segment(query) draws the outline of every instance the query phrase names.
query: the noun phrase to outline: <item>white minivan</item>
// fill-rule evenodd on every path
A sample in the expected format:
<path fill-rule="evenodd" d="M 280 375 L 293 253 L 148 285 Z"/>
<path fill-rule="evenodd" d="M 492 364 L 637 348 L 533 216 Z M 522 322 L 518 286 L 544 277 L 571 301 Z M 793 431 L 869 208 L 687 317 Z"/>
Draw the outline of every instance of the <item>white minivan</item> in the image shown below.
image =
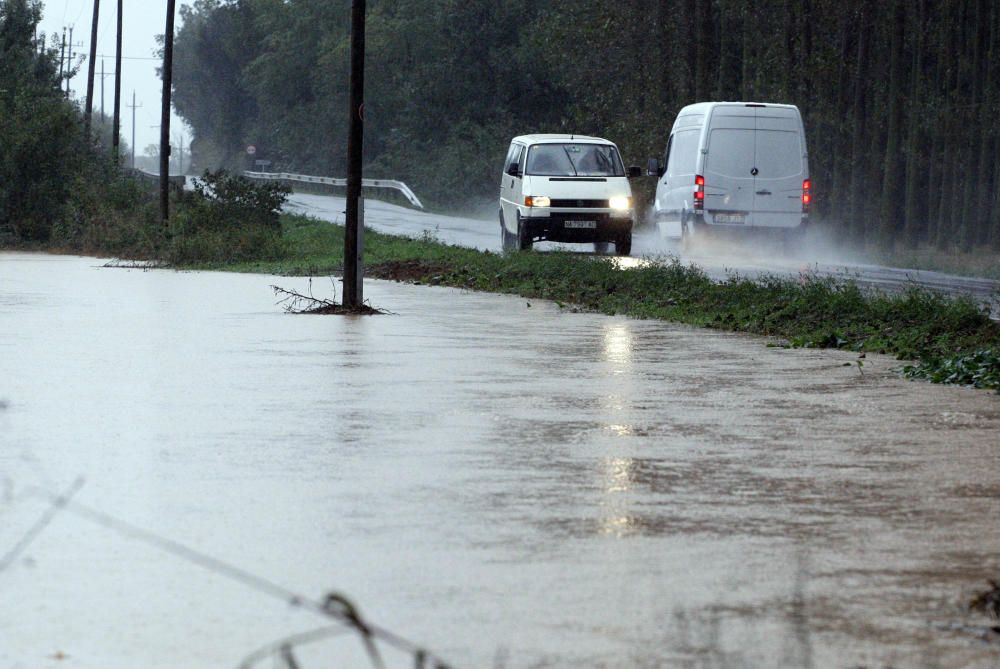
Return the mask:
<path fill-rule="evenodd" d="M 562 242 L 593 243 L 597 252 L 606 252 L 609 243 L 614 243 L 617 255 L 628 255 L 631 250 L 634 209 L 629 179 L 641 176 L 639 167 L 625 168 L 616 145 L 606 139 L 568 134 L 535 134 L 515 137 L 511 142 L 501 177 L 499 218 L 503 248 L 527 250 L 536 241 L 546 240 Z"/>
<path fill-rule="evenodd" d="M 789 240 L 797 239 L 805 229 L 811 198 L 806 141 L 800 113 L 795 105 L 745 102 L 704 102 L 683 107 L 674 122 L 663 159 L 649 160 L 649 174 L 658 176 L 652 219 L 663 236 L 672 238 L 694 236 L 712 229 L 769 229 L 782 233 Z"/>

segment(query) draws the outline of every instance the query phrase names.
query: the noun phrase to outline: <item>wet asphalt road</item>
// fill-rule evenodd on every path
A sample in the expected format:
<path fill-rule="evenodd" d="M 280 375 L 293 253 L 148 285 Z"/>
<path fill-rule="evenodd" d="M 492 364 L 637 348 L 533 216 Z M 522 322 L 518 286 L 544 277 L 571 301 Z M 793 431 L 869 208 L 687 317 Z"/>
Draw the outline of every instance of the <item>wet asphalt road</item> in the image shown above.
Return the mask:
<path fill-rule="evenodd" d="M 683 255 L 677 246 L 664 242 L 653 231 L 636 234 L 632 256 L 636 259 L 667 254 L 680 255 L 683 261 L 700 266 L 712 279 L 723 280 L 735 274 L 751 278 L 774 275 L 796 278 L 806 276 L 851 280 L 863 285 L 889 292 L 918 286 L 956 296 L 963 295 L 991 305 L 994 313 L 1000 315 L 1000 281 L 959 276 L 929 271 L 871 265 L 853 261 L 829 244 L 809 244 L 795 257 L 785 256 L 775 244 L 749 244 L 745 241 L 712 240 Z M 446 243 L 497 252 L 501 250 L 498 220 L 456 217 L 423 212 L 374 200 L 366 200 L 366 225 L 381 232 L 406 236 L 418 236 L 426 232 Z M 289 209 L 321 219 L 343 224 L 345 201 L 340 197 L 295 193 L 290 198 Z M 592 245 L 542 243 L 536 246 L 541 249 L 561 248 L 575 250 L 592 251 Z"/>
<path fill-rule="evenodd" d="M 376 622 L 435 650 L 459 667 L 996 667 L 1000 644 L 964 606 L 974 590 L 999 573 L 1000 400 L 992 393 L 903 381 L 893 360 L 870 355 L 859 370 L 853 353 L 769 348 L 758 339 L 667 324 L 568 312 L 519 298 L 368 281 L 366 295 L 397 315 L 362 318 L 292 316 L 276 308 L 269 283 L 305 291 L 306 280 L 230 274 L 100 269 L 93 259 L 0 253 L 0 494 L 0 556 L 25 535 L 47 507 L 31 486 L 63 491 L 79 475 L 86 481 L 75 500 L 310 596 L 341 590 Z M 266 642 L 324 625 L 316 617 L 64 510 L 0 577 L 0 667 L 231 667 Z M 301 649 L 300 666 L 366 666 L 357 640 L 343 636 Z M 412 667 L 408 658 L 389 654 L 389 666 Z"/>

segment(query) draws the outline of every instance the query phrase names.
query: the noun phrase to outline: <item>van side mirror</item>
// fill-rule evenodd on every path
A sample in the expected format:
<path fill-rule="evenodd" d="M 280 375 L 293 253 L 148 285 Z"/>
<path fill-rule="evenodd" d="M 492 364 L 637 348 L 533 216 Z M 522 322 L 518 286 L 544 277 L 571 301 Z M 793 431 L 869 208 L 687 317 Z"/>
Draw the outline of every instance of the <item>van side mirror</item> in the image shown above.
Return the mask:
<path fill-rule="evenodd" d="M 638 178 L 642 176 L 642 172 L 639 166 L 631 166 L 627 168 L 627 178 L 631 179 Z"/>
<path fill-rule="evenodd" d="M 655 158 L 651 158 L 648 160 L 647 171 L 647 176 L 654 176 L 659 177 L 663 175 L 664 171 L 660 164 L 659 159 Z"/>
<path fill-rule="evenodd" d="M 507 170 L 508 175 L 516 177 L 520 175 L 520 167 L 518 163 L 511 163 Z"/>

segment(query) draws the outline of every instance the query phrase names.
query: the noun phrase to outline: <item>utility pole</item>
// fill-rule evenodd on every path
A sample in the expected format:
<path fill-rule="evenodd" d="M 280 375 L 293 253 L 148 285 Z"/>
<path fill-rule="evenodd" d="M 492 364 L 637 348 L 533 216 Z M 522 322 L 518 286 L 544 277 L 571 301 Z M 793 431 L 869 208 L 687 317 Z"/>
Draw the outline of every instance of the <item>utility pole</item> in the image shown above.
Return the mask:
<path fill-rule="evenodd" d="M 87 82 L 87 90 L 85 108 L 85 136 L 88 146 L 91 141 L 91 126 L 93 105 L 94 82 L 96 59 L 100 0 L 94 0 L 88 67 Z"/>
<path fill-rule="evenodd" d="M 118 165 L 120 158 L 119 154 L 120 136 L 121 82 L 122 36 L 122 26 L 123 0 L 118 0 L 117 5 L 117 26 L 116 49 L 116 58 L 113 123 L 112 144 L 112 157 L 115 165 Z"/>
<path fill-rule="evenodd" d="M 60 57 L 60 68 L 59 72 L 60 84 L 60 91 L 61 89 L 65 71 L 64 67 L 66 48 L 66 30 L 64 26 L 62 35 Z"/>
<path fill-rule="evenodd" d="M 352 7 L 349 112 L 348 160 L 347 173 L 347 198 L 344 260 L 343 303 L 346 308 L 359 308 L 363 300 L 363 249 L 361 243 L 363 235 L 363 204 L 361 200 L 363 141 L 365 28 L 365 0 L 352 0 Z"/>
<path fill-rule="evenodd" d="M 135 139 L 136 117 L 135 111 L 138 107 L 142 107 L 144 105 L 136 105 L 136 94 L 134 89 L 133 91 L 132 104 L 128 105 L 132 111 L 132 130 L 131 153 L 131 168 L 135 170 Z"/>
<path fill-rule="evenodd" d="M 164 226 L 169 225 L 169 179 L 170 137 L 169 132 L 171 101 L 172 71 L 172 58 L 174 35 L 175 0 L 167 0 L 167 8 L 166 25 L 164 35 L 164 57 L 162 73 L 163 83 L 161 114 L 160 171 L 160 204 L 161 220 Z"/>
<path fill-rule="evenodd" d="M 105 65 L 105 61 L 102 57 L 101 66 L 101 118 L 102 124 L 106 118 L 105 113 L 105 108 L 104 104 L 105 100 L 105 77 L 106 77 L 104 65 Z"/>
<path fill-rule="evenodd" d="M 73 46 L 73 36 L 74 26 L 69 26 L 69 36 L 66 78 L 66 89 L 65 96 L 68 100 L 70 96 L 70 90 L 72 74 Z"/>

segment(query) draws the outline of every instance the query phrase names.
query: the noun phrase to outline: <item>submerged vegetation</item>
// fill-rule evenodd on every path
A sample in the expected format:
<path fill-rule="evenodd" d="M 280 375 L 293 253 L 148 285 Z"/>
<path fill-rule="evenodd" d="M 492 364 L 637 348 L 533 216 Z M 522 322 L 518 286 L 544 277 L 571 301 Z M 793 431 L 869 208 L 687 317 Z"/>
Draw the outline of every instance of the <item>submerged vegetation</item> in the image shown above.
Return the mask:
<path fill-rule="evenodd" d="M 736 277 L 716 284 L 699 269 L 670 258 L 624 266 L 615 260 L 563 252 L 498 254 L 442 244 L 432 238 L 410 239 L 365 231 L 365 259 L 367 276 L 549 299 L 566 306 L 596 312 L 679 322 L 693 325 L 781 338 L 788 346 L 842 349 L 885 353 L 918 363 L 907 367 L 908 376 L 1000 390 L 1000 324 L 990 319 L 988 309 L 968 299 L 952 299 L 917 287 L 896 296 L 866 291 L 854 283 L 823 279 L 802 281 L 773 277 L 757 281 Z M 317 276 L 341 271 L 344 228 L 298 216 L 283 216 L 287 253 L 283 259 L 196 265 L 205 268 Z"/>

